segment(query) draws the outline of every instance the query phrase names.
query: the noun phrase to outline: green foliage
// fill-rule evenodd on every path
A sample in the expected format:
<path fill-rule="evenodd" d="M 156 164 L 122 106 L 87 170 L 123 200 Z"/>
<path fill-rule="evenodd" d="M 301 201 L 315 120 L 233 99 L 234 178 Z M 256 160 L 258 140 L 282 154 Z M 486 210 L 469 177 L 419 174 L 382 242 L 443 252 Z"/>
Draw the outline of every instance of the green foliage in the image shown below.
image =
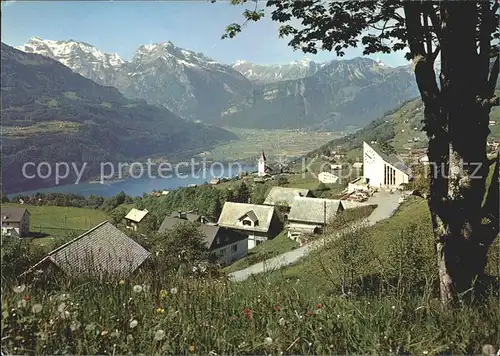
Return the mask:
<path fill-rule="evenodd" d="M 155 235 L 149 238 L 149 242 L 146 245 L 153 256 L 148 263 L 151 269 L 155 270 L 159 275 L 189 274 L 193 268 L 197 266 L 201 263 L 214 263 L 215 260 L 205 243 L 205 237 L 203 233 L 196 224 L 192 223 L 186 221 L 176 225 L 173 229 L 161 234 Z"/>
<path fill-rule="evenodd" d="M 120 208 L 116 208 L 109 213 L 109 215 L 113 224 L 118 224 L 122 223 L 124 218 L 128 212 L 127 210 Z"/>
<path fill-rule="evenodd" d="M 236 283 L 216 278 L 196 278 L 191 274 L 176 273 L 189 270 L 180 266 L 205 258 L 195 227 L 187 223 L 169 236 L 150 238 L 149 243 L 153 259 L 127 281 L 76 281 L 63 278 L 49 284 L 27 284 L 24 291 L 16 294 L 13 289 L 20 282 L 4 284 L 2 303 L 2 331 L 4 352 L 14 353 L 61 354 L 166 354 L 210 354 L 278 354 L 285 349 L 291 354 L 363 354 L 367 353 L 452 354 L 479 354 L 484 343 L 497 345 L 500 320 L 497 295 L 492 295 L 480 303 L 459 305 L 455 308 L 443 308 L 437 299 L 437 288 L 433 278 L 435 266 L 433 254 L 431 222 L 425 202 L 421 199 L 409 199 L 393 217 L 376 225 L 331 241 L 305 258 L 302 263 Z M 498 267 L 489 262 L 489 270 L 498 273 Z M 25 304 L 24 295 L 30 296 Z M 265 248 L 264 244 L 254 249 Z M 187 238 L 189 243 L 181 244 Z"/>
<path fill-rule="evenodd" d="M 150 232 L 155 232 L 157 231 L 159 227 L 161 222 L 159 222 L 157 216 L 153 213 L 148 213 L 141 221 L 139 225 L 139 232 L 145 233 Z"/>
<path fill-rule="evenodd" d="M 226 189 L 220 189 L 210 185 L 206 184 L 193 187 L 183 187 L 170 191 L 168 195 L 157 197 L 149 195 L 139 199 L 135 203 L 136 207 L 142 209 L 146 209 L 157 217 L 159 225 L 165 217 L 173 212 L 178 210 L 187 211 L 197 209 L 199 213 L 216 221 L 220 214 L 224 202 L 231 198 L 233 193 Z"/>
<path fill-rule="evenodd" d="M 277 185 L 279 186 L 283 186 L 288 184 L 289 182 L 286 176 L 284 176 L 280 175 L 277 180 Z"/>
<path fill-rule="evenodd" d="M 248 203 L 250 199 L 250 191 L 248 187 L 245 182 L 242 182 L 238 187 L 236 194 L 233 201 L 236 202 L 244 203 Z"/>

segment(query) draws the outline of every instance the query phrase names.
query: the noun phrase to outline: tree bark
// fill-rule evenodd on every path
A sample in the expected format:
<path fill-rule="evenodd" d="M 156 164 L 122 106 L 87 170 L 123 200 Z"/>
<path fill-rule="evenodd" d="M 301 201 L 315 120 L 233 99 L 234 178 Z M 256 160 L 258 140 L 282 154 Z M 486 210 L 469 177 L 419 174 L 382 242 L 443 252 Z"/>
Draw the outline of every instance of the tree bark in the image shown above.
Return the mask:
<path fill-rule="evenodd" d="M 440 90 L 437 86 L 433 64 L 433 55 L 424 45 L 429 28 L 421 23 L 421 15 L 427 10 L 418 2 L 408 2 L 404 5 L 410 51 L 414 60 L 416 80 L 425 106 L 424 114 L 425 126 L 429 140 L 428 155 L 432 168 L 428 204 L 431 212 L 439 273 L 441 301 L 447 305 L 457 301 L 468 291 L 480 291 L 475 281 L 484 277 L 488 249 L 498 233 L 498 204 L 485 205 L 486 213 L 482 206 L 489 163 L 486 154 L 486 141 L 489 133 L 488 124 L 491 105 L 484 105 L 484 101 L 494 94 L 484 92 L 488 84 L 487 76 L 476 74 L 489 69 L 489 61 L 485 62 L 483 53 L 477 53 L 477 18 L 483 13 L 478 13 L 479 5 L 475 2 L 441 2 L 440 38 L 441 60 Z M 491 184 L 498 185 L 498 178 Z M 483 218 L 489 216 L 486 224 Z"/>

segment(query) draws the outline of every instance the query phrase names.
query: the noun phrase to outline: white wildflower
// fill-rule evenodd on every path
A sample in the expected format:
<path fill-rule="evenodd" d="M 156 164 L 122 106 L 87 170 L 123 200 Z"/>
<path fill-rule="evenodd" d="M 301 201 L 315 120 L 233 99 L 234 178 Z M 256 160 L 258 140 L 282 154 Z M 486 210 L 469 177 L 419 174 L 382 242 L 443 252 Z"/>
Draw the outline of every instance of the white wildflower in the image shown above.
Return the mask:
<path fill-rule="evenodd" d="M 427 355 L 429 352 L 426 350 L 424 350 L 423 353 L 425 355 Z"/>
<path fill-rule="evenodd" d="M 267 345 L 271 345 L 273 342 L 272 338 L 268 337 L 267 336 L 264 340 L 264 343 Z"/>
<path fill-rule="evenodd" d="M 40 304 L 34 304 L 32 308 L 32 312 L 36 314 L 37 313 L 41 312 L 42 308 L 42 305 Z"/>
<path fill-rule="evenodd" d="M 61 301 L 64 301 L 69 299 L 70 297 L 70 295 L 66 293 L 64 293 L 60 295 L 58 299 Z"/>
<path fill-rule="evenodd" d="M 156 341 L 160 341 L 164 339 L 165 337 L 165 332 L 163 330 L 159 330 L 155 332 L 154 339 Z"/>
<path fill-rule="evenodd" d="M 131 329 L 135 328 L 138 324 L 138 321 L 134 319 L 134 320 L 131 321 L 129 325 Z"/>
<path fill-rule="evenodd" d="M 22 299 L 20 300 L 19 300 L 17 304 L 18 308 L 21 308 L 26 306 L 27 304 L 26 300 Z"/>
<path fill-rule="evenodd" d="M 136 285 L 133 287 L 133 291 L 136 293 L 138 293 L 142 292 L 143 288 L 141 285 Z"/>
<path fill-rule="evenodd" d="M 396 308 L 395 304 L 394 306 L 393 304 L 392 309 L 395 310 Z"/>
<path fill-rule="evenodd" d="M 177 294 L 178 290 L 175 286 L 174 288 L 171 288 L 170 293 L 174 295 Z"/>
<path fill-rule="evenodd" d="M 22 285 L 16 286 L 13 288 L 14 293 L 18 294 L 23 293 L 26 287 L 24 284 L 20 284 Z"/>
<path fill-rule="evenodd" d="M 286 322 L 284 318 L 280 318 L 278 322 L 280 326 L 284 326 Z"/>
<path fill-rule="evenodd" d="M 79 329 L 81 325 L 82 324 L 78 321 L 73 321 L 70 326 L 71 331 L 75 331 Z"/>

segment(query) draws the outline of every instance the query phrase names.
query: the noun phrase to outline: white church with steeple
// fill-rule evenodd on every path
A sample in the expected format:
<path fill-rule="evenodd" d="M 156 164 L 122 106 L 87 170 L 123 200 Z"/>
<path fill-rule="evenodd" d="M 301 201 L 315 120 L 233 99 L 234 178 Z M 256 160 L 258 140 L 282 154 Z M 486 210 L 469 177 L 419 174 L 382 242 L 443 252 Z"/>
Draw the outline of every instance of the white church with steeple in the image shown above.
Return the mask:
<path fill-rule="evenodd" d="M 266 175 L 266 158 L 264 152 L 263 150 L 258 161 L 258 176 L 262 177 Z"/>

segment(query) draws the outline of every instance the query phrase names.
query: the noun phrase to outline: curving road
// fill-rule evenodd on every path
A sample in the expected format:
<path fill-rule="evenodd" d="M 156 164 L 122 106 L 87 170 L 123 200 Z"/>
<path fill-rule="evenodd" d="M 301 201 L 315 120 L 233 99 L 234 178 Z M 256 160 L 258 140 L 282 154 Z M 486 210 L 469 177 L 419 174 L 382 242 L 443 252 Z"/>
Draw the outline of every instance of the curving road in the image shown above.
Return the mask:
<path fill-rule="evenodd" d="M 310 251 L 326 242 L 324 237 L 323 237 L 309 244 L 258 263 L 241 270 L 230 273 L 228 276 L 231 281 L 241 281 L 246 279 L 252 275 L 275 270 L 294 263 L 303 257 L 307 255 Z M 399 200 L 401 193 L 396 193 L 392 194 L 385 192 L 378 192 L 366 202 L 370 204 L 377 204 L 377 207 L 363 223 L 357 223 L 355 227 L 351 227 L 341 230 L 335 234 L 327 236 L 328 239 L 336 238 L 347 231 L 348 229 L 371 226 L 380 221 L 391 217 L 399 206 Z"/>

